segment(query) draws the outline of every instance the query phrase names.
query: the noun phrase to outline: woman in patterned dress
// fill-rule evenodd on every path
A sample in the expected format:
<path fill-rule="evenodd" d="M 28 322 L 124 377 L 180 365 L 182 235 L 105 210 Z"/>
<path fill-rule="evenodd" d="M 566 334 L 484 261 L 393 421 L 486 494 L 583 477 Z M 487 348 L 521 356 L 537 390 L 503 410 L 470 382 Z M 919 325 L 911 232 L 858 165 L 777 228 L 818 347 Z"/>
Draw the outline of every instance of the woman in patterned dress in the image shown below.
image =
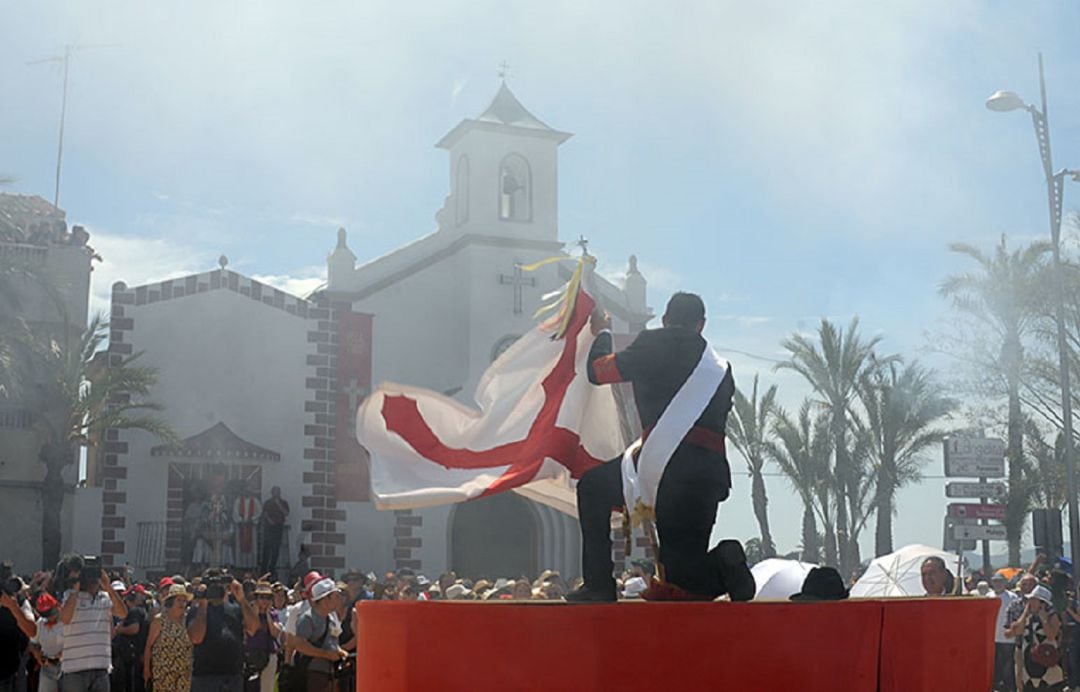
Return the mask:
<path fill-rule="evenodd" d="M 193 647 L 188 635 L 186 625 L 186 610 L 191 597 L 183 585 L 175 584 L 166 591 L 163 610 L 151 623 L 144 656 L 144 680 L 153 682 L 153 692 L 188 692 L 191 683 L 193 656 Z"/>
<path fill-rule="evenodd" d="M 1059 636 L 1062 630 L 1060 616 L 1053 610 L 1051 591 L 1042 585 L 1036 587 L 1027 598 L 1023 614 L 1006 631 L 1006 635 L 1019 637 L 1021 663 L 1022 691 L 1062 691 L 1066 689 L 1063 669 L 1060 660 Z"/>

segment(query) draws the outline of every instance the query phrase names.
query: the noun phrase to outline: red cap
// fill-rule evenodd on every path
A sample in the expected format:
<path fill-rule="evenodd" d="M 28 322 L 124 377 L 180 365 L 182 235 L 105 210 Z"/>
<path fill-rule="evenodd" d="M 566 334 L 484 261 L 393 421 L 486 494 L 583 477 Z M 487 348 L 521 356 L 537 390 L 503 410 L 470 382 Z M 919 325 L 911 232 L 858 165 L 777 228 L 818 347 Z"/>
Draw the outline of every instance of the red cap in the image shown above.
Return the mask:
<path fill-rule="evenodd" d="M 159 590 L 164 590 L 173 585 L 174 583 L 173 579 L 168 576 L 161 578 L 159 585 Z"/>
<path fill-rule="evenodd" d="M 45 614 L 57 607 L 58 603 L 56 599 L 49 593 L 43 593 L 37 598 L 36 609 L 40 614 Z"/>
<path fill-rule="evenodd" d="M 312 570 L 303 578 L 303 583 L 306 590 L 310 589 L 313 584 L 323 579 L 323 576 L 317 571 Z"/>
<path fill-rule="evenodd" d="M 136 584 L 123 593 L 125 597 L 133 593 L 138 594 L 145 594 L 146 592 L 145 587 L 141 584 Z"/>

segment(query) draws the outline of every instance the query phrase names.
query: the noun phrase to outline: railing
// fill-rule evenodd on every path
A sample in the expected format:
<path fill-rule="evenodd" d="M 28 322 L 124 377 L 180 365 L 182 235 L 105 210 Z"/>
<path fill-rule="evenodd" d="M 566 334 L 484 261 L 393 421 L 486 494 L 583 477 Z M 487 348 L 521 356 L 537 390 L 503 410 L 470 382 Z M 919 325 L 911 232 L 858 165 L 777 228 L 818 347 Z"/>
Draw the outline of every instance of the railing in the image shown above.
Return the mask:
<path fill-rule="evenodd" d="M 138 522 L 135 558 L 135 567 L 141 569 L 149 571 L 164 571 L 166 567 L 165 553 L 166 543 L 166 522 L 160 521 L 158 522 Z"/>
<path fill-rule="evenodd" d="M 22 430 L 31 429 L 34 423 L 34 412 L 28 409 L 14 408 L 0 408 L 0 428 L 7 429 L 18 429 Z"/>
<path fill-rule="evenodd" d="M 167 522 L 162 521 L 137 522 L 136 545 L 134 567 L 148 572 L 163 572 L 182 568 L 186 565 L 168 564 L 166 557 L 166 549 L 168 545 Z M 286 525 L 283 530 L 277 568 L 287 570 L 292 566 L 290 561 L 292 555 L 290 543 L 291 525 Z M 257 525 L 254 527 L 254 540 L 256 546 L 261 546 L 261 526 Z M 256 565 L 242 565 L 242 567 L 253 567 Z"/>

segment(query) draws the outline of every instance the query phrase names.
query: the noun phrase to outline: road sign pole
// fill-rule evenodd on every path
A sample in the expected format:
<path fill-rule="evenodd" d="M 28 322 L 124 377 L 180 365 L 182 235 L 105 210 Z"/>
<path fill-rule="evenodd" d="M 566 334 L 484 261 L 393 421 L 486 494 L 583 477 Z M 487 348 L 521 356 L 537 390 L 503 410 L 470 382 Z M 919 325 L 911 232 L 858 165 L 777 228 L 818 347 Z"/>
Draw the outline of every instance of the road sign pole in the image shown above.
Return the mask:
<path fill-rule="evenodd" d="M 982 550 L 983 574 L 984 578 L 989 579 L 991 567 L 990 562 L 990 543 L 987 539 L 982 542 Z M 980 504 L 984 505 L 988 504 L 987 498 L 980 498 Z M 979 483 L 986 483 L 988 478 L 980 476 Z M 988 519 L 983 519 L 979 522 L 983 525 L 988 525 Z"/>

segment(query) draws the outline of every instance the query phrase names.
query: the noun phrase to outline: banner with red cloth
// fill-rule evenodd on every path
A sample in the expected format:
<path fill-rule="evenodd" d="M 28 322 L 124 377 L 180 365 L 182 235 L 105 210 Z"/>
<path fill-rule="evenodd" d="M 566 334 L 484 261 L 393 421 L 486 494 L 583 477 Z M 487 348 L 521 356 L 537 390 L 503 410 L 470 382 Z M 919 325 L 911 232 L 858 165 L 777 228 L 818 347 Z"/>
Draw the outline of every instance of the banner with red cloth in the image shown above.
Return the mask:
<path fill-rule="evenodd" d="M 338 350 L 336 374 L 337 389 L 334 462 L 335 466 L 335 495 L 337 500 L 356 501 L 366 501 L 370 499 L 370 477 L 368 453 L 358 442 L 356 436 L 356 410 L 371 391 L 372 379 L 372 348 L 373 318 L 371 314 L 343 312 L 338 319 Z"/>
<path fill-rule="evenodd" d="M 565 290 L 556 315 L 528 332 L 503 353 L 480 378 L 475 395 L 477 410 L 433 391 L 385 382 L 365 401 L 357 415 L 358 438 L 371 455 L 372 486 L 377 506 L 384 509 L 416 508 L 457 502 L 514 489 L 531 498 L 571 513 L 575 511 L 571 482 L 589 469 L 622 453 L 624 444 L 615 397 L 609 388 L 592 386 L 587 379 L 586 362 L 593 338 L 588 325 L 595 301 L 582 286 L 581 266 Z"/>

